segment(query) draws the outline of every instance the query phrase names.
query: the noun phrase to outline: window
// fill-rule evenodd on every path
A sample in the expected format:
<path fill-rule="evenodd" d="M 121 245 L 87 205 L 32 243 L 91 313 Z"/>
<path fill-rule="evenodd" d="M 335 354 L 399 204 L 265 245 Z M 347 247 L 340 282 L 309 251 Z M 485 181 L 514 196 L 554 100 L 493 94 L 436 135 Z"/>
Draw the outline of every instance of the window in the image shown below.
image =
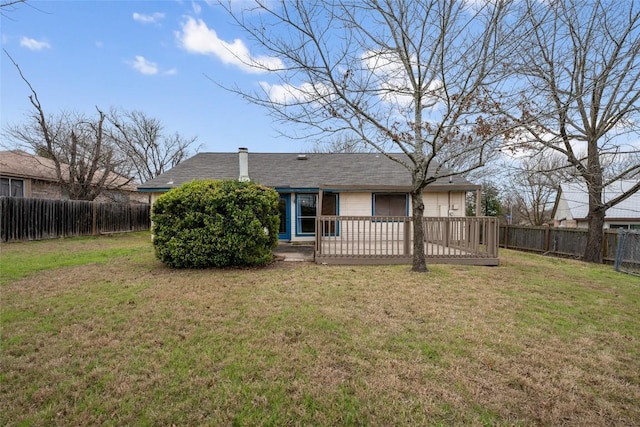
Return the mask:
<path fill-rule="evenodd" d="M 322 215 L 333 216 L 337 215 L 337 194 L 333 193 L 324 193 L 322 201 Z"/>
<path fill-rule="evenodd" d="M 301 235 L 312 235 L 316 233 L 317 206 L 318 198 L 318 194 L 298 194 L 296 197 L 296 214 L 297 221 L 296 234 Z M 338 195 L 333 193 L 323 193 L 322 210 L 321 214 L 329 216 L 337 215 L 338 205 Z M 325 232 L 335 233 L 335 227 L 325 230 Z"/>
<path fill-rule="evenodd" d="M 8 178 L 0 178 L 0 196 L 17 197 L 24 197 L 24 180 L 20 179 Z"/>
<path fill-rule="evenodd" d="M 627 224 L 610 224 L 609 227 L 611 229 L 629 229 L 629 225 Z"/>
<path fill-rule="evenodd" d="M 334 193 L 324 193 L 322 200 L 322 216 L 336 216 L 338 211 L 338 195 Z M 336 221 L 328 221 L 324 222 L 323 235 L 337 235 L 336 225 Z"/>
<path fill-rule="evenodd" d="M 407 194 L 377 194 L 373 193 L 373 216 L 408 216 L 407 201 Z"/>
<path fill-rule="evenodd" d="M 315 234 L 315 226 L 317 211 L 317 194 L 298 194 L 296 198 L 297 220 L 297 234 Z"/>

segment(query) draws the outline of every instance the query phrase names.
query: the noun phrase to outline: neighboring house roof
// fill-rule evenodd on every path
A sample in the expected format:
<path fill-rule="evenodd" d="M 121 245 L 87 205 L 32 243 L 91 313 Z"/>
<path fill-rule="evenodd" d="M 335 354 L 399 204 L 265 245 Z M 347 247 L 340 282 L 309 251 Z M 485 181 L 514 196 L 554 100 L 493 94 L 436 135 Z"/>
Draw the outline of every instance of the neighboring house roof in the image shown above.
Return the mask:
<path fill-rule="evenodd" d="M 32 154 L 19 150 L 14 150 L 10 151 L 0 151 L 0 174 L 4 176 L 20 178 L 25 178 L 56 182 L 58 181 L 54 162 L 50 159 Z M 137 184 L 132 182 L 126 177 L 113 173 L 111 173 L 106 186 L 109 189 L 118 189 L 130 191 L 136 191 Z M 61 164 L 62 174 L 65 179 L 69 176 L 64 164 Z"/>
<path fill-rule="evenodd" d="M 585 219 L 588 215 L 588 192 L 585 184 L 570 183 L 561 185 L 557 196 L 556 205 L 554 208 L 554 218 L 559 219 Z M 640 218 L 640 193 L 635 193 L 623 201 L 607 210 L 606 215 L 607 220 L 621 219 Z M 603 200 L 605 203 L 627 191 L 633 186 L 637 184 L 637 180 L 621 180 L 603 189 Z M 563 218 L 557 218 L 560 214 Z"/>
<path fill-rule="evenodd" d="M 408 190 L 411 185 L 411 175 L 403 166 L 381 154 L 371 153 L 308 153 L 304 154 L 284 153 L 248 153 L 248 175 L 252 181 L 277 189 L 290 188 L 294 189 L 317 188 L 343 190 Z M 196 179 L 239 179 L 239 153 L 199 153 L 166 172 L 138 187 L 139 191 L 164 191 Z M 461 177 L 457 177 L 439 179 L 428 187 L 426 191 L 471 191 L 481 188 Z M 398 159 L 404 155 L 397 154 Z"/>

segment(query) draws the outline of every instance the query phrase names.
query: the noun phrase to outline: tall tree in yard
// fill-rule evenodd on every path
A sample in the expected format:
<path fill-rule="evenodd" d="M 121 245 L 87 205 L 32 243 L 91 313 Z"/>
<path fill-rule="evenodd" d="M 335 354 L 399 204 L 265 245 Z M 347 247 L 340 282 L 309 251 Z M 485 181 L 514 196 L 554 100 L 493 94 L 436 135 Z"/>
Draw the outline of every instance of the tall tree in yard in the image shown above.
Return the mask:
<path fill-rule="evenodd" d="M 97 108 L 97 117 L 93 118 L 84 115 L 63 112 L 56 115 L 47 115 L 35 90 L 23 74 L 20 68 L 10 55 L 5 51 L 31 92 L 29 99 L 35 111 L 24 124 L 11 126 L 7 131 L 8 137 L 38 154 L 53 161 L 55 172 L 63 193 L 73 200 L 94 200 L 107 189 L 116 189 L 126 186 L 131 180 L 116 173 L 119 169 L 120 163 L 105 129 L 106 114 Z"/>
<path fill-rule="evenodd" d="M 149 180 L 175 166 L 189 155 L 196 138 L 184 138 L 178 133 L 167 135 L 160 121 L 139 111 L 127 111 L 112 109 L 108 114 L 96 107 L 98 117 L 88 117 L 83 114 L 65 112 L 47 115 L 36 91 L 11 56 L 5 51 L 30 91 L 29 99 L 34 110 L 25 122 L 7 127 L 6 136 L 18 146 L 54 162 L 55 173 L 64 193 L 71 199 L 93 200 L 107 190 L 116 190 L 128 185 L 136 178 L 141 182 Z"/>
<path fill-rule="evenodd" d="M 520 163 L 507 177 L 507 190 L 512 203 L 511 207 L 515 206 L 518 216 L 533 226 L 542 226 L 551 219 L 551 212 L 556 194 L 563 175 L 566 169 L 566 164 L 558 156 L 552 157 L 543 157 L 525 158 Z"/>
<path fill-rule="evenodd" d="M 638 141 L 640 118 L 640 1 L 570 0 L 543 2 L 535 0 L 526 0 L 523 4 L 525 21 L 520 28 L 528 34 L 522 47 L 516 51 L 511 66 L 517 77 L 513 83 L 521 83 L 513 105 L 518 105 L 509 112 L 511 118 L 519 120 L 526 132 L 521 135 L 521 144 L 530 154 L 548 156 L 551 151 L 561 155 L 575 178 L 584 182 L 589 194 L 588 225 L 588 240 L 582 259 L 591 262 L 601 262 L 604 218 L 607 210 L 629 197 L 640 189 L 640 146 Z M 632 179 L 638 182 L 618 197 L 604 202 L 603 189 L 623 179 Z"/>
<path fill-rule="evenodd" d="M 178 164 L 190 155 L 190 150 L 197 138 L 186 138 L 177 133 L 167 135 L 162 122 L 140 111 L 124 111 L 112 109 L 108 117 L 108 122 L 112 125 L 109 131 L 109 135 L 118 148 L 123 159 L 123 167 L 128 170 L 128 175 L 135 176 L 141 183 L 150 180 Z"/>
<path fill-rule="evenodd" d="M 402 164 L 412 176 L 411 190 L 413 225 L 413 271 L 427 271 L 424 246 L 422 190 L 438 178 L 467 173 L 483 165 L 501 135 L 508 131 L 508 121 L 487 114 L 494 73 L 503 63 L 514 42 L 503 25 L 509 2 L 471 2 L 439 0 L 411 1 L 392 0 L 324 1 L 256 1 L 252 10 L 237 10 L 237 3 L 229 2 L 226 9 L 259 46 L 273 56 L 256 60 L 237 57 L 247 65 L 269 73 L 275 82 L 262 81 L 260 90 L 252 91 L 237 87 L 230 88 L 252 102 L 266 107 L 275 118 L 289 124 L 297 124 L 295 137 L 311 137 L 336 133 L 349 140 L 361 140 L 371 149 L 379 152 Z M 389 155 L 399 151 L 407 156 L 400 158 Z"/>

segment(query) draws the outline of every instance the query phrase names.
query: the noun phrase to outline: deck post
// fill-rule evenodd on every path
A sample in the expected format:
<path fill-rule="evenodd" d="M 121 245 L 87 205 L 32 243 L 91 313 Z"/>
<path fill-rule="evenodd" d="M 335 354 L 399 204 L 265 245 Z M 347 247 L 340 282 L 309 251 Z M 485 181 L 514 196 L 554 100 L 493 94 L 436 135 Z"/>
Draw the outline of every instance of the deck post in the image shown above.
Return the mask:
<path fill-rule="evenodd" d="M 315 240 L 315 252 L 316 256 L 321 254 L 320 247 L 321 249 L 321 234 L 317 232 L 316 231 Z M 316 230 L 320 229 L 321 226 L 322 228 L 321 217 L 317 216 L 319 217 L 316 217 Z"/>
<path fill-rule="evenodd" d="M 404 254 L 405 256 L 411 254 L 411 238 L 410 240 L 411 232 L 411 218 L 409 217 L 404 219 L 404 233 L 403 238 L 404 242 Z"/>

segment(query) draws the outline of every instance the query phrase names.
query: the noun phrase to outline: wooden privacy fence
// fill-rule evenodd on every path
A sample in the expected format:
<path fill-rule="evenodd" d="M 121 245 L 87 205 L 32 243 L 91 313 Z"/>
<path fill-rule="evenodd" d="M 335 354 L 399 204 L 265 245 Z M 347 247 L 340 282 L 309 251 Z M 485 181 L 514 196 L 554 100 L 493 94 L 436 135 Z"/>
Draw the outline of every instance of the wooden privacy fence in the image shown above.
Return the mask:
<path fill-rule="evenodd" d="M 499 239 L 499 245 L 504 248 L 523 250 L 562 256 L 580 257 L 583 255 L 587 240 L 587 230 L 579 228 L 561 228 L 544 226 L 536 227 L 507 225 L 509 226 L 500 226 Z M 618 244 L 618 229 L 605 229 L 602 250 L 603 260 L 610 263 L 615 260 L 616 248 Z"/>
<path fill-rule="evenodd" d="M 72 200 L 60 200 L 4 197 L 0 197 L 0 240 L 4 242 L 36 240 L 107 233 L 147 230 L 150 228 L 150 205 L 144 204 L 132 204 L 102 203 Z"/>
<path fill-rule="evenodd" d="M 413 225 L 411 217 L 399 216 L 377 217 L 352 216 L 322 216 L 317 218 L 315 257 L 317 263 L 338 264 L 394 264 L 411 263 L 413 251 Z M 484 217 L 425 217 L 423 221 L 425 233 L 425 254 L 429 263 L 450 263 L 484 265 L 498 265 L 498 223 L 496 218 Z"/>

